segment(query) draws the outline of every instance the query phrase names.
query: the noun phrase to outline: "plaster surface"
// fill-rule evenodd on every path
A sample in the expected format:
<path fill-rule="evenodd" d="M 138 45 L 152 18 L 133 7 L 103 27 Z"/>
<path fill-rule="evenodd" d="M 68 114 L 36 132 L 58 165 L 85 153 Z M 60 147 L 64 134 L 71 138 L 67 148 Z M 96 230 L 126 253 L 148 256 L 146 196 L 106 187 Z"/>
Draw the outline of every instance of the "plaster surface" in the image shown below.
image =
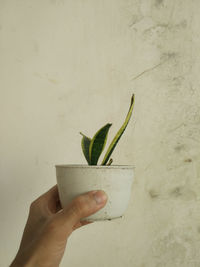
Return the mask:
<path fill-rule="evenodd" d="M 196 0 L 112 0 L 93 1 L 47 0 L 41 1 L 19 0 L 0 0 L 0 168 L 0 207 L 1 211 L 0 224 L 0 266 L 7 266 L 15 256 L 26 220 L 30 203 L 41 194 L 56 183 L 54 164 L 86 164 L 81 151 L 79 131 L 91 136 L 107 122 L 113 122 L 108 139 L 108 145 L 125 118 L 132 93 L 136 96 L 134 114 L 123 136 L 113 154 L 114 165 L 135 165 L 135 177 L 130 204 L 125 216 L 118 220 L 95 223 L 77 230 L 70 238 L 61 266 L 75 267 L 82 266 L 93 267 L 200 267 L 200 261 L 200 89 L 200 55 L 199 51 L 200 43 L 199 29 L 200 19 L 200 2 Z"/>

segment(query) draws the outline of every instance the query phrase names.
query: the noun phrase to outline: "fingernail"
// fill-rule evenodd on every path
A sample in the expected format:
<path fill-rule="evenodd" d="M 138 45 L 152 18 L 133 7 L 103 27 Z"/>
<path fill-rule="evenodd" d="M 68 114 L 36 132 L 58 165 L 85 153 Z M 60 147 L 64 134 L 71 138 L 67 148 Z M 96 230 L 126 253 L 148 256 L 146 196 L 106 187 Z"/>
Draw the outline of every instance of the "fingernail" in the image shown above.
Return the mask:
<path fill-rule="evenodd" d="M 107 200 L 107 196 L 104 191 L 100 190 L 96 191 L 94 191 L 93 194 L 95 200 L 98 205 L 101 204 L 102 204 L 106 201 L 104 200 Z"/>

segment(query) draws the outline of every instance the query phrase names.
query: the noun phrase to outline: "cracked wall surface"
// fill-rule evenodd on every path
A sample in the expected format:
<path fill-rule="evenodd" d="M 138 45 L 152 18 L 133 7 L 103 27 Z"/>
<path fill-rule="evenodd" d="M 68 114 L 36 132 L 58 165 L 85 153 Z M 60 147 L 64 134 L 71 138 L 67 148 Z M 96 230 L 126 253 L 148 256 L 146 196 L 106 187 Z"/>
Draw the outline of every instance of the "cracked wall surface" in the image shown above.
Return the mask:
<path fill-rule="evenodd" d="M 71 235 L 61 266 L 74 266 L 103 267 L 200 267 L 200 82 L 200 34 L 200 2 L 196 0 L 136 0 L 82 1 L 52 0 L 38 1 L 12 1 L 0 0 L 0 104 L 1 108 L 0 117 L 0 206 L 1 210 L 0 229 L 1 238 L 0 251 L 0 266 L 8 266 L 17 251 L 31 201 L 56 183 L 54 164 L 71 163 L 86 164 L 81 151 L 79 130 L 91 136 L 103 125 L 108 122 L 113 123 L 108 140 L 109 144 L 125 117 L 132 92 L 136 97 L 134 115 L 113 154 L 114 164 L 135 164 L 135 178 L 130 203 L 125 216 L 121 219 L 108 222 L 95 223 L 78 230 Z"/>

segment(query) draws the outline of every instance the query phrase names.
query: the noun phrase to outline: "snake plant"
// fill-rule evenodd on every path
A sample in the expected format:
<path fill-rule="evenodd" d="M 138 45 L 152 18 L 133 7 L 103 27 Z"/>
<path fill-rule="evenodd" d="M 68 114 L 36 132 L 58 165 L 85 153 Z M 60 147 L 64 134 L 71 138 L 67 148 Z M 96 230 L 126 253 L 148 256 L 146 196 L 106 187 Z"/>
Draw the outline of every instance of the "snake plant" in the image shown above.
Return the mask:
<path fill-rule="evenodd" d="M 88 165 L 97 165 L 98 161 L 99 158 L 102 152 L 103 151 L 107 141 L 108 132 L 112 124 L 111 123 L 107 123 L 107 124 L 97 131 L 93 138 L 92 139 L 86 136 L 81 132 L 80 133 L 82 136 L 81 144 L 83 153 L 87 161 Z M 111 165 L 113 161 L 110 157 L 114 149 L 125 130 L 132 114 L 133 109 L 134 105 L 134 93 L 131 98 L 131 102 L 127 115 L 123 124 L 115 136 L 110 145 L 105 155 L 101 164 L 102 165 Z"/>

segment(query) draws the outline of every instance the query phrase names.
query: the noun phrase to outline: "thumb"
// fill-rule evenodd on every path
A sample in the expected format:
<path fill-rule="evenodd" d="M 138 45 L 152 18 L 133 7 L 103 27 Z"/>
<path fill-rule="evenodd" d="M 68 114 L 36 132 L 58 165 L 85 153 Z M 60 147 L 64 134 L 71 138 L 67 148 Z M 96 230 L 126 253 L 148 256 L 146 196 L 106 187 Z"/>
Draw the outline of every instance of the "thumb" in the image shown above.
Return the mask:
<path fill-rule="evenodd" d="M 56 215 L 58 215 L 57 219 L 60 223 L 60 225 L 64 226 L 66 234 L 74 230 L 73 229 L 73 228 L 81 219 L 91 215 L 99 210 L 104 207 L 107 201 L 107 196 L 105 192 L 101 190 L 96 190 L 98 191 L 91 191 L 85 194 L 83 194 L 77 197 L 66 207 L 60 212 Z"/>

